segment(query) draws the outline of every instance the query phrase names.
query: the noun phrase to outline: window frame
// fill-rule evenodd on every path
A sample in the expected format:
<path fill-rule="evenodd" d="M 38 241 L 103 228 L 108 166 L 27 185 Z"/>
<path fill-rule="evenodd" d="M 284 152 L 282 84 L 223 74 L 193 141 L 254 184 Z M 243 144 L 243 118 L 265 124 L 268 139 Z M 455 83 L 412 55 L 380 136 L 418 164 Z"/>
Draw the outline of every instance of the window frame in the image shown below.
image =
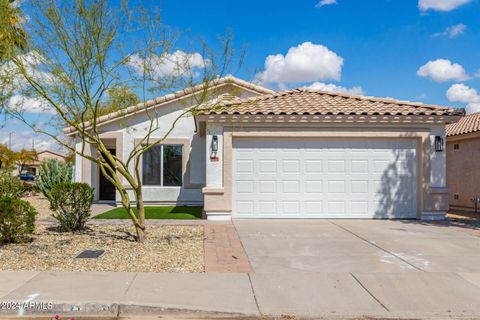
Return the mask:
<path fill-rule="evenodd" d="M 184 171 L 184 155 L 185 157 L 184 151 L 185 147 L 184 144 L 178 143 L 163 143 L 155 145 L 161 148 L 160 153 L 160 184 L 144 184 L 144 169 L 143 171 L 144 162 L 143 164 L 144 159 L 143 157 L 145 153 L 142 154 L 141 166 L 141 171 L 142 175 L 141 177 L 142 183 L 142 187 L 154 187 L 159 188 L 157 187 L 166 188 L 182 188 L 185 186 Z M 182 159 L 181 186 L 165 186 L 164 183 L 164 146 L 180 146 L 182 153 L 181 155 Z M 142 145 L 145 146 L 147 145 Z"/>

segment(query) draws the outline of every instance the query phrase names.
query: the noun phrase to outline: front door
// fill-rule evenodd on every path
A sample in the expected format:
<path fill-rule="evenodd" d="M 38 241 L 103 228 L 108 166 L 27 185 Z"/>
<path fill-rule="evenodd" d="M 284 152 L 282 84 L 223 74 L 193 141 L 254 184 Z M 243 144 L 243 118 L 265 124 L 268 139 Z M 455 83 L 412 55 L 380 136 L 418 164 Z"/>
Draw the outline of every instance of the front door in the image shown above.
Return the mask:
<path fill-rule="evenodd" d="M 104 176 L 100 169 L 99 170 L 99 200 L 107 200 L 114 201 L 115 199 L 115 188 L 113 184 Z M 116 150 L 114 149 L 108 149 L 111 154 L 115 155 Z"/>

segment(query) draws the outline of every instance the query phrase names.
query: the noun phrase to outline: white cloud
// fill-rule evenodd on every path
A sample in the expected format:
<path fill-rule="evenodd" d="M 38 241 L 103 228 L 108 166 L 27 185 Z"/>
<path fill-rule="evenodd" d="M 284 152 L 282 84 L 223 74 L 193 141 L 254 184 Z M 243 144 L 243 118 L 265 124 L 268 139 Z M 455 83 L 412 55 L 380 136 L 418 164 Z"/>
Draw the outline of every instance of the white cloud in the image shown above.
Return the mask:
<path fill-rule="evenodd" d="M 454 25 L 447 28 L 442 32 L 436 33 L 432 35 L 436 37 L 442 36 L 446 36 L 450 38 L 454 38 L 465 33 L 465 31 L 467 28 L 467 26 L 463 24 L 456 24 L 458 25 Z"/>
<path fill-rule="evenodd" d="M 343 63 L 343 58 L 339 56 L 334 52 L 330 50 L 325 46 L 309 42 L 305 42 L 295 47 L 291 47 L 285 56 L 281 54 L 269 55 L 265 61 L 265 71 L 259 76 L 262 83 L 292 83 L 307 82 L 323 80 L 340 80 Z"/>
<path fill-rule="evenodd" d="M 204 59 L 200 53 L 187 53 L 181 50 L 178 50 L 172 53 L 161 56 L 153 55 L 146 59 L 137 54 L 133 55 L 127 63 L 136 70 L 140 74 L 147 73 L 158 77 L 169 76 L 177 77 L 186 75 L 196 69 L 201 68 L 209 64 L 209 59 Z"/>
<path fill-rule="evenodd" d="M 363 95 L 365 94 L 363 90 L 360 86 L 355 86 L 351 88 L 348 88 L 330 83 L 315 82 L 306 88 L 317 90 L 333 92 L 346 93 L 356 95 Z"/>
<path fill-rule="evenodd" d="M 19 150 L 23 148 L 27 149 L 31 149 L 33 144 L 34 148 L 38 151 L 49 150 L 58 151 L 62 150 L 61 146 L 54 140 L 48 136 L 36 134 L 31 131 L 23 130 L 25 131 L 14 131 L 11 136 L 12 148 L 14 150 Z M 9 133 L 13 131 L 1 131 L 0 132 L 0 144 L 9 144 Z"/>
<path fill-rule="evenodd" d="M 41 70 L 41 65 L 45 62 L 45 58 L 41 56 L 38 52 L 32 51 L 18 56 L 18 59 L 26 70 L 27 72 L 35 81 L 45 83 L 55 83 L 55 79 L 53 75 Z M 10 91 L 14 88 L 23 87 L 27 86 L 28 83 L 16 65 L 11 61 L 1 64 L 0 67 L 0 79 L 1 79 L 7 82 L 6 84 L 11 84 Z"/>
<path fill-rule="evenodd" d="M 433 10 L 442 11 L 450 11 L 455 9 L 459 7 L 472 1 L 473 0 L 419 0 L 418 2 L 418 6 L 421 11 Z"/>
<path fill-rule="evenodd" d="M 466 112 L 469 113 L 480 112 L 480 96 L 476 90 L 463 84 L 454 84 L 447 90 L 446 95 L 449 101 L 465 103 L 466 105 Z"/>
<path fill-rule="evenodd" d="M 335 0 L 322 0 L 318 2 L 315 6 L 315 8 L 320 8 L 324 6 L 335 4 L 338 2 Z"/>
<path fill-rule="evenodd" d="M 50 106 L 46 101 L 39 98 L 35 98 L 23 96 L 24 95 L 17 94 L 10 98 L 6 106 L 8 110 L 12 112 L 25 113 L 37 113 L 56 114 L 55 109 Z"/>
<path fill-rule="evenodd" d="M 463 67 L 459 64 L 453 63 L 449 60 L 445 59 L 438 59 L 436 60 L 427 62 L 426 64 L 420 67 L 417 71 L 417 75 L 421 77 L 427 77 L 437 82 L 443 82 L 451 80 L 463 81 L 468 79 L 469 77 Z"/>

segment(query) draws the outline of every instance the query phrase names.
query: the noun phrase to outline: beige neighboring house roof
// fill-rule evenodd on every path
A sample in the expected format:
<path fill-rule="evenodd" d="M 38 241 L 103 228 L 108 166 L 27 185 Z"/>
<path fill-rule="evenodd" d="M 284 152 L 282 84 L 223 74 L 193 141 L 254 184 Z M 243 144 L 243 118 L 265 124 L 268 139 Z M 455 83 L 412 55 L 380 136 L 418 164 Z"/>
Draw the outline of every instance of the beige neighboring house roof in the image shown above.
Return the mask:
<path fill-rule="evenodd" d="M 459 120 L 458 122 L 447 125 L 446 132 L 447 136 L 453 136 L 471 133 L 480 131 L 480 112 L 477 113 L 469 114 Z"/>
<path fill-rule="evenodd" d="M 43 155 L 45 158 L 49 156 L 44 155 L 46 154 L 50 154 L 57 157 L 62 158 L 66 159 L 65 158 L 67 157 L 63 154 L 60 154 L 60 153 L 49 150 L 44 150 L 37 153 L 38 156 Z"/>
<path fill-rule="evenodd" d="M 195 86 L 188 88 L 150 100 L 122 110 L 98 117 L 97 121 L 97 125 L 102 124 L 131 115 L 140 113 L 158 107 L 163 104 L 195 94 L 205 89 L 203 83 Z M 212 81 L 209 89 L 216 89 L 225 85 L 231 84 L 247 90 L 252 91 L 258 94 L 272 94 L 274 91 L 258 85 L 242 80 L 231 75 L 226 76 Z M 74 127 L 68 127 L 63 129 L 63 131 L 66 135 L 70 135 L 76 132 Z M 85 124 L 85 128 L 90 127 L 90 123 L 88 120 Z"/>
<path fill-rule="evenodd" d="M 296 89 L 275 93 L 271 93 L 256 97 L 242 99 L 235 97 L 231 97 L 222 100 L 212 108 L 207 107 L 199 113 L 204 115 L 221 114 L 234 115 L 238 114 L 243 115 L 247 114 L 258 115 L 439 115 L 458 116 L 464 115 L 464 110 L 449 107 L 433 105 L 428 105 L 421 103 L 382 98 L 377 98 L 307 89 Z"/>
<path fill-rule="evenodd" d="M 38 152 L 37 155 L 37 159 L 31 164 L 32 166 L 39 165 L 42 161 L 47 160 L 54 159 L 66 161 L 66 156 L 62 154 L 53 151 L 47 150 L 43 150 L 45 151 Z"/>

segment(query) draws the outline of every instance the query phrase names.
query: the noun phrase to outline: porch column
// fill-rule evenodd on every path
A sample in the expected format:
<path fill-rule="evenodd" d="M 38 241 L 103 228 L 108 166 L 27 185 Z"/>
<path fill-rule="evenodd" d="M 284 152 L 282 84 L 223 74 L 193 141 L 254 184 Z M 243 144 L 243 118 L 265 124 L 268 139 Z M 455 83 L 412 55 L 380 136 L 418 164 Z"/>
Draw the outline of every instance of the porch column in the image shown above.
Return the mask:
<path fill-rule="evenodd" d="M 447 211 L 449 207 L 449 203 L 448 202 L 450 190 L 446 187 L 446 153 L 445 146 L 446 140 L 445 124 L 432 126 L 429 138 L 430 148 L 430 179 L 426 198 L 424 211 L 422 212 L 421 219 L 424 220 L 444 220 Z M 444 149 L 443 151 L 435 151 L 435 138 L 437 135 L 443 139 Z"/>
<path fill-rule="evenodd" d="M 204 210 L 208 220 L 231 220 L 231 204 L 225 197 L 224 172 L 225 162 L 225 140 L 223 126 L 221 125 L 207 123 L 206 132 L 206 185 L 203 189 L 204 199 Z"/>

